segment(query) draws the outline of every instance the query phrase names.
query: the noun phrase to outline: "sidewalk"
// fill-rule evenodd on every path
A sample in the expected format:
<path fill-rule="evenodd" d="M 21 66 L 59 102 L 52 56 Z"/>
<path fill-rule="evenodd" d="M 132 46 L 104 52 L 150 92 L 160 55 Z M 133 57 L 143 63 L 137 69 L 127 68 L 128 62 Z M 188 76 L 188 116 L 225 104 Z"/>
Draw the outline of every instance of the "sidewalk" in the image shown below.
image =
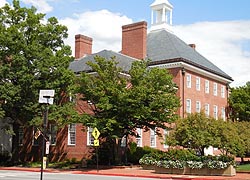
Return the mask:
<path fill-rule="evenodd" d="M 157 174 L 152 170 L 144 170 L 141 168 L 136 166 L 134 167 L 121 167 L 103 168 L 97 171 L 96 169 L 81 169 L 65 170 L 51 169 L 49 168 L 44 170 L 44 172 L 55 173 L 59 173 L 64 172 L 75 174 L 85 174 L 104 175 L 115 176 L 136 177 L 152 178 L 159 179 L 163 179 L 184 180 L 250 180 L 250 173 L 237 173 L 237 175 L 232 177 L 224 176 L 198 176 L 184 175 L 164 174 Z M 0 167 L 0 170 L 10 170 L 25 171 L 40 172 L 40 168 L 33 168 L 13 167 Z"/>

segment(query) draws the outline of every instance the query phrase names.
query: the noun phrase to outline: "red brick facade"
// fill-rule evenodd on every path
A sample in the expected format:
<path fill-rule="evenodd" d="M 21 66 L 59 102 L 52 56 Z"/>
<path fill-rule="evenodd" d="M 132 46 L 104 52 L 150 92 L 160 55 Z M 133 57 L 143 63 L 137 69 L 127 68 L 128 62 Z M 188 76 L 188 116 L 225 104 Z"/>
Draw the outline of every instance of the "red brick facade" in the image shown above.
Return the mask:
<path fill-rule="evenodd" d="M 92 53 L 92 40 L 93 42 L 92 38 L 82 35 L 79 34 L 75 36 L 75 58 L 78 59 L 84 56 L 85 55 L 93 54 Z"/>

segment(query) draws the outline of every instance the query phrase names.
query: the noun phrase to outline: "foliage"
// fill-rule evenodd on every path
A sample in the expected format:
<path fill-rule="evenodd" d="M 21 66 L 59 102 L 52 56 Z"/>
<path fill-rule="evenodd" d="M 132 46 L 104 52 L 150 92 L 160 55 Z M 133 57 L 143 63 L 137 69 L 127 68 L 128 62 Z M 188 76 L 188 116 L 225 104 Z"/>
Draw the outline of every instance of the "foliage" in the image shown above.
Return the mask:
<path fill-rule="evenodd" d="M 147 130 L 150 128 L 154 129 L 156 127 L 165 128 L 167 122 L 171 122 L 175 120 L 177 116 L 175 112 L 179 106 L 179 100 L 176 96 L 176 92 L 175 85 L 172 81 L 172 77 L 166 70 L 154 68 L 150 69 L 147 68 L 147 62 L 139 60 L 133 63 L 129 73 L 129 77 L 122 75 L 125 73 L 116 65 L 119 64 L 115 61 L 115 57 L 108 60 L 99 56 L 95 57 L 95 62 L 88 62 L 87 64 L 91 67 L 93 72 L 96 72 L 96 75 L 85 73 L 82 74 L 79 80 L 79 89 L 78 93 L 84 94 L 83 100 L 90 101 L 93 108 L 94 115 L 86 115 L 84 122 L 85 125 L 93 127 L 99 127 L 102 137 L 121 137 L 129 135 L 135 136 L 135 128 L 144 128 Z M 126 86 L 131 82 L 131 87 Z"/>
<path fill-rule="evenodd" d="M 231 92 L 229 98 L 229 104 L 232 109 L 231 118 L 235 121 L 250 121 L 250 105 L 249 107 L 250 101 L 250 82 L 247 82 L 246 85 L 234 88 L 231 88 Z"/>
<path fill-rule="evenodd" d="M 250 130 L 249 132 L 250 126 L 250 122 L 243 121 L 241 122 L 237 122 L 235 123 L 237 131 L 238 135 L 239 134 L 241 141 L 241 143 L 243 144 L 243 148 L 244 150 L 242 154 L 238 153 L 239 156 L 244 157 L 247 155 L 245 154 L 250 154 Z"/>
<path fill-rule="evenodd" d="M 57 19 L 54 16 L 46 20 L 44 18 L 45 14 L 37 13 L 34 7 L 29 8 L 21 7 L 18 0 L 13 0 L 13 7 L 6 5 L 0 9 L 0 97 L 0 117 L 5 118 L 11 118 L 14 122 L 23 126 L 34 125 L 40 125 L 42 120 L 42 110 L 41 106 L 38 102 L 40 89 L 55 89 L 54 105 L 50 107 L 51 112 L 49 119 L 56 121 L 58 125 L 62 125 L 66 121 L 77 116 L 75 111 L 65 111 L 69 109 L 73 109 L 74 105 L 67 101 L 74 86 L 74 74 L 68 69 L 69 64 L 72 60 L 70 47 L 64 44 L 63 40 L 68 36 L 66 27 L 59 24 Z"/>

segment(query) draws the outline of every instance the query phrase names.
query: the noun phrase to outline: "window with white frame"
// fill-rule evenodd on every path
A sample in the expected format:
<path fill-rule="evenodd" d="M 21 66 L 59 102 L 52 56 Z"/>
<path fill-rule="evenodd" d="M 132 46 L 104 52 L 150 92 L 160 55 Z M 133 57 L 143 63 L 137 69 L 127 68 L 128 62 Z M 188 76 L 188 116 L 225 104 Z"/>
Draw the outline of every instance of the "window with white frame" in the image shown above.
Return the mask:
<path fill-rule="evenodd" d="M 24 127 L 22 126 L 20 126 L 18 130 L 18 142 L 19 146 L 22 146 L 23 145 L 24 133 Z"/>
<path fill-rule="evenodd" d="M 214 105 L 214 117 L 217 121 L 218 117 L 218 106 L 216 105 Z"/>
<path fill-rule="evenodd" d="M 89 127 L 87 129 L 87 145 L 89 146 L 94 144 L 94 137 L 92 136 L 93 128 Z"/>
<path fill-rule="evenodd" d="M 208 118 L 210 112 L 210 108 L 208 103 L 206 103 L 205 106 L 205 114 Z"/>
<path fill-rule="evenodd" d="M 205 80 L 205 93 L 209 94 L 209 81 L 207 80 Z"/>
<path fill-rule="evenodd" d="M 221 97 L 224 98 L 225 98 L 225 86 L 221 85 Z"/>
<path fill-rule="evenodd" d="M 156 147 L 156 129 L 150 129 L 150 147 Z"/>
<path fill-rule="evenodd" d="M 198 77 L 196 77 L 196 90 L 199 91 L 200 91 L 200 78 Z"/>
<path fill-rule="evenodd" d="M 68 125 L 68 145 L 75 145 L 76 143 L 76 124 L 72 124 Z"/>
<path fill-rule="evenodd" d="M 217 96 L 217 83 L 214 83 L 213 86 L 213 92 L 214 96 Z"/>
<path fill-rule="evenodd" d="M 164 129 L 163 134 L 164 143 L 163 144 L 163 148 L 169 148 L 169 145 L 166 144 L 166 140 L 169 135 L 169 133 L 168 129 Z"/>
<path fill-rule="evenodd" d="M 196 101 L 196 112 L 200 113 L 201 109 L 201 102 L 200 101 Z"/>
<path fill-rule="evenodd" d="M 142 129 L 141 128 L 137 128 L 136 131 L 137 132 L 136 141 L 138 147 L 142 147 Z"/>
<path fill-rule="evenodd" d="M 189 74 L 186 75 L 187 84 L 187 88 L 191 88 L 191 75 Z"/>
<path fill-rule="evenodd" d="M 51 145 L 55 145 L 56 143 L 57 129 L 56 125 L 54 124 L 49 124 L 49 140 Z"/>
<path fill-rule="evenodd" d="M 226 118 L 225 107 L 222 107 L 221 110 L 221 117 L 225 122 Z"/>
<path fill-rule="evenodd" d="M 191 99 L 187 99 L 186 102 L 186 113 L 191 113 Z"/>

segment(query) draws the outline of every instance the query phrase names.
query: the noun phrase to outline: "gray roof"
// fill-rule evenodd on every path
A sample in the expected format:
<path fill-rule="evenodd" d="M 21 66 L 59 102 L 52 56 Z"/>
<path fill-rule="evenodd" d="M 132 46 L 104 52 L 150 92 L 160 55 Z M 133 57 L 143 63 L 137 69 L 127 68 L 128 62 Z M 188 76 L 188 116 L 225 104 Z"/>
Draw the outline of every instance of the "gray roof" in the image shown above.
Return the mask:
<path fill-rule="evenodd" d="M 151 60 L 152 62 L 151 64 L 171 63 L 172 62 L 182 61 L 210 72 L 214 73 L 225 78 L 232 80 L 232 78 L 220 69 L 215 65 L 200 54 L 175 35 L 165 30 L 161 30 L 159 31 L 154 31 L 149 33 L 147 37 L 147 58 Z"/>
<path fill-rule="evenodd" d="M 89 55 L 83 57 L 70 63 L 69 69 L 76 73 L 85 72 L 89 72 L 93 70 L 85 63 L 89 61 L 94 62 L 94 57 L 99 56 L 104 58 L 107 59 L 107 60 L 113 58 L 111 57 L 115 57 L 115 59 L 118 63 L 118 67 L 120 67 L 122 68 L 124 72 L 128 72 L 130 70 L 132 63 L 132 62 L 137 61 L 137 59 L 118 53 L 109 50 L 105 50 Z"/>

